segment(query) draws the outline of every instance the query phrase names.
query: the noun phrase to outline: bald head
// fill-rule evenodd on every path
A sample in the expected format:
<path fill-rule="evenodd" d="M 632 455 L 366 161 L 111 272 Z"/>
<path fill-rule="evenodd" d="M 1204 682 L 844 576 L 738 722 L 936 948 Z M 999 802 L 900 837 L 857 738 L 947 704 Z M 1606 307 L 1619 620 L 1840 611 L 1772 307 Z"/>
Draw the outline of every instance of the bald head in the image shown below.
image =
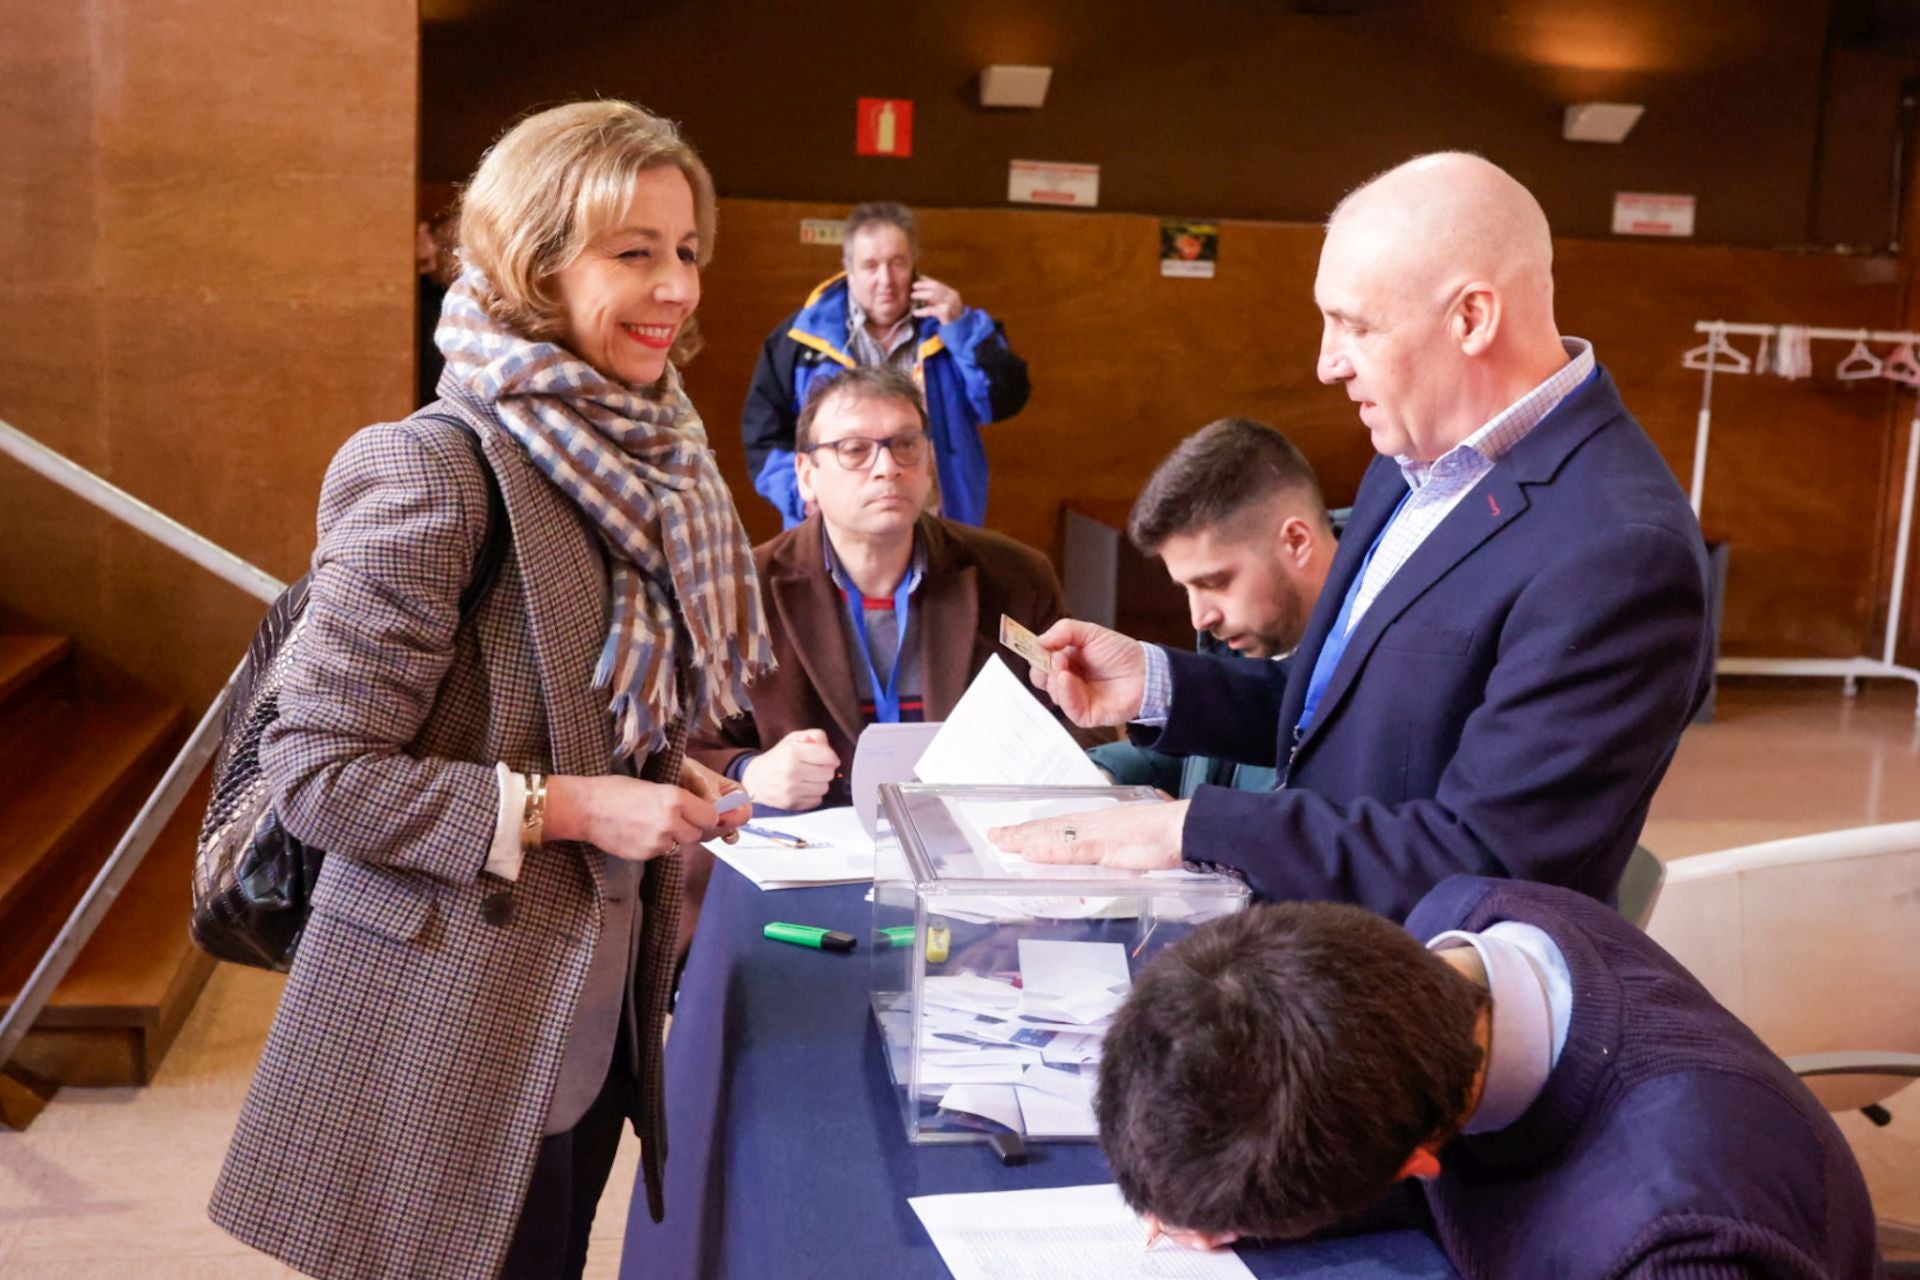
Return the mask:
<path fill-rule="evenodd" d="M 1566 362 L 1553 316 L 1552 245 L 1546 217 L 1530 192 L 1492 162 L 1467 153 L 1439 153 L 1416 158 L 1371 180 L 1342 201 L 1329 220 L 1315 297 L 1326 320 L 1320 365 L 1321 380 L 1347 384 L 1381 452 L 1431 461 Z"/>
<path fill-rule="evenodd" d="M 1445 152 L 1420 156 L 1375 177 L 1342 200 L 1328 220 L 1329 239 L 1339 232 L 1376 236 L 1384 252 L 1391 255 L 1397 267 L 1438 288 L 1458 287 L 1480 279 L 1495 284 L 1505 294 L 1510 320 L 1552 324 L 1552 241 L 1546 216 L 1532 193 L 1495 164 L 1471 153 Z"/>

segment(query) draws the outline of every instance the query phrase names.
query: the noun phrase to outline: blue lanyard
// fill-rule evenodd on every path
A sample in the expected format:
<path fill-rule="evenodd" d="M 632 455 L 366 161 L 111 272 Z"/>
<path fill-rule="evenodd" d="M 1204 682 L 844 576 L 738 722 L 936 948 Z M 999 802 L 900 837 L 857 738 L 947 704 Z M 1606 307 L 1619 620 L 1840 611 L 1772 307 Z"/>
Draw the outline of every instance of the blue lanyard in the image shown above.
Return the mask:
<path fill-rule="evenodd" d="M 874 700 L 877 720 L 882 723 L 899 723 L 901 718 L 899 680 L 906 652 L 911 588 L 914 584 L 914 573 L 909 567 L 894 595 L 898 642 L 891 672 L 883 689 L 874 665 L 865 616 L 864 597 L 855 586 L 843 589 L 858 639 L 860 652 L 865 663 Z"/>
<path fill-rule="evenodd" d="M 1414 491 L 1408 489 L 1369 548 L 1344 599 L 1340 610 L 1323 644 L 1312 671 L 1302 711 L 1294 730 L 1294 740 L 1297 744 L 1311 723 L 1332 676 L 1346 648 L 1350 633 L 1349 619 L 1371 562 L 1386 534 L 1397 520 Z"/>

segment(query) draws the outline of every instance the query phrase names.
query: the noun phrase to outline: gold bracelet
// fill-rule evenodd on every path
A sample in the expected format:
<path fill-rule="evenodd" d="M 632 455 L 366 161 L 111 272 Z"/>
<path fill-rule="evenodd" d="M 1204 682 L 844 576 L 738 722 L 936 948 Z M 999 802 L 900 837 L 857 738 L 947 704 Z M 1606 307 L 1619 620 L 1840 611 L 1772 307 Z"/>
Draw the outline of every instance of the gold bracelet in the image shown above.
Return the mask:
<path fill-rule="evenodd" d="M 538 773 L 524 774 L 525 796 L 521 833 L 521 847 L 524 852 L 532 852 L 542 847 L 546 796 L 546 778 Z"/>

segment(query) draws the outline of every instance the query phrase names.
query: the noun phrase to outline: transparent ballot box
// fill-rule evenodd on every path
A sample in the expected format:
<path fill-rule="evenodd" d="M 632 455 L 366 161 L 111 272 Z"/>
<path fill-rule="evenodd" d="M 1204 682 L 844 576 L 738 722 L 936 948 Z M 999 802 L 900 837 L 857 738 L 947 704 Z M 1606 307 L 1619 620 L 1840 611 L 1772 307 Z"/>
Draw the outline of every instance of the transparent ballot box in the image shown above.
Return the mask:
<path fill-rule="evenodd" d="M 1246 907 L 1248 887 L 1230 876 L 1032 863 L 992 847 L 985 834 L 991 827 L 1121 806 L 1165 802 L 1148 787 L 972 787 L 910 783 L 883 785 L 873 898 L 871 1002 L 886 1062 L 911 1143 L 987 1141 L 1009 1129 L 1029 1141 L 1088 1141 L 1097 1137 L 1092 1103 L 1104 1033 L 1144 963 L 1203 924 Z"/>

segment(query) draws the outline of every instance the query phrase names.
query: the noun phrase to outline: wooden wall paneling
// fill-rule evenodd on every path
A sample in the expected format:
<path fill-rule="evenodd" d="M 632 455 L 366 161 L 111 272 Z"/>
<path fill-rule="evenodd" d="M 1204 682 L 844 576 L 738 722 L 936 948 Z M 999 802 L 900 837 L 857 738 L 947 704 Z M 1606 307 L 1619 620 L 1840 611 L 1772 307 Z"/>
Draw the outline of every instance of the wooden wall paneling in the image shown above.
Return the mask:
<path fill-rule="evenodd" d="M 3 0 L 8 31 L 27 30 L 24 52 L 0 76 L 0 134 L 24 137 L 32 165 L 6 165 L 1 190 L 27 212 L 18 243 L 0 243 L 28 284 L 0 283 L 9 366 L 0 377 L 0 414 L 123 488 L 279 577 L 297 576 L 310 555 L 317 484 L 330 454 L 359 425 L 401 416 L 411 407 L 414 285 L 411 258 L 417 134 L 417 6 L 409 0 L 362 0 L 297 10 L 236 0 L 105 0 L 81 7 Z M 0 558 L 0 595 L 182 701 L 202 702 L 230 672 L 262 607 L 10 464 L 0 475 L 0 505 L 10 526 Z"/>
<path fill-rule="evenodd" d="M 1717 375 L 1702 520 L 1705 534 L 1730 544 L 1729 582 L 1722 652 L 1761 657 L 1848 657 L 1866 651 L 1875 607 L 1875 563 L 1893 387 L 1881 382 L 1843 384 L 1831 375 L 1847 349 L 1842 345 L 1816 343 L 1814 378 L 1792 382 L 1769 376 Z M 1694 321 L 1714 318 L 1841 327 L 1886 326 L 1898 320 L 1899 266 L 1891 259 L 1620 242 L 1560 241 L 1556 268 L 1562 330 L 1592 337 L 1626 399 L 1685 485 L 1690 477 L 1702 374 L 1680 366 L 1681 353 L 1703 340 L 1693 333 Z"/>

